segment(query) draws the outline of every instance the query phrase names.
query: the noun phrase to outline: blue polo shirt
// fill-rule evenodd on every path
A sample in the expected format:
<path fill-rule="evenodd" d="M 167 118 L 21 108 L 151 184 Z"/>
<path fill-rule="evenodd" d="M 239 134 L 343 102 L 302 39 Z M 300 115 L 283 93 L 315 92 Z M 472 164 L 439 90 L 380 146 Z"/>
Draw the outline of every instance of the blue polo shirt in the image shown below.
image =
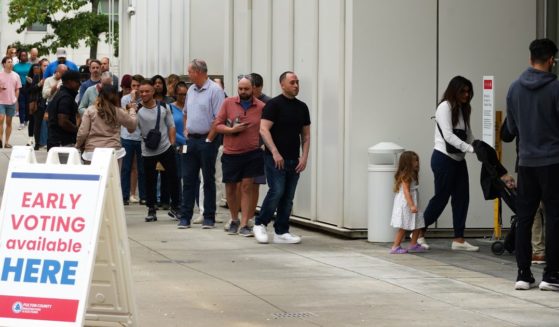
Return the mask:
<path fill-rule="evenodd" d="M 187 116 L 187 128 L 190 134 L 207 134 L 211 129 L 213 121 L 219 112 L 225 96 L 223 89 L 213 81 L 208 78 L 204 84 L 200 87 L 193 85 L 188 89 L 187 98 L 183 112 L 185 112 Z"/>

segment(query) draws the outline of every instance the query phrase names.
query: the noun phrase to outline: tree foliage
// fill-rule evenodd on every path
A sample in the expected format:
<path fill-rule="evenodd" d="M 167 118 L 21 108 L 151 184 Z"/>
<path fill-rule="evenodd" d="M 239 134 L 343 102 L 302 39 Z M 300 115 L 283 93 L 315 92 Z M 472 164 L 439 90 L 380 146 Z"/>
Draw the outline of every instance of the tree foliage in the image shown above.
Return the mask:
<path fill-rule="evenodd" d="M 90 47 L 90 57 L 95 58 L 97 54 L 97 46 L 102 34 L 108 32 L 109 28 L 107 15 L 98 13 L 99 0 L 10 0 L 8 15 L 10 23 L 16 23 L 21 24 L 16 32 L 20 33 L 36 23 L 50 26 L 52 33 L 48 32 L 38 44 L 33 44 L 41 50 L 46 50 L 51 53 L 55 52 L 57 47 L 63 47 L 78 48 L 80 45 L 80 41 L 84 41 L 86 46 Z M 115 26 L 115 31 L 119 30 Z M 113 39 L 118 40 L 118 36 Z"/>

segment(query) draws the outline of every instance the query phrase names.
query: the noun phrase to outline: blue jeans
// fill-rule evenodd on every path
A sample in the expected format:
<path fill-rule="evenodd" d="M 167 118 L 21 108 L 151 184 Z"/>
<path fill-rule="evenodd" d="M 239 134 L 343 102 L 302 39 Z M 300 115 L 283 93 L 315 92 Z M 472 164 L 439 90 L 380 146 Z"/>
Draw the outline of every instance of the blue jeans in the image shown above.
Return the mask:
<path fill-rule="evenodd" d="M 123 200 L 128 201 L 130 194 L 131 169 L 134 156 L 136 157 L 136 162 L 138 177 L 138 181 L 139 195 L 141 200 L 146 200 L 145 178 L 143 162 L 141 152 L 141 141 L 135 141 L 121 138 L 121 145 L 126 151 L 126 155 L 124 156 L 121 171 L 121 180 Z"/>
<path fill-rule="evenodd" d="M 289 219 L 292 209 L 293 201 L 299 177 L 299 173 L 294 170 L 298 164 L 298 160 L 284 160 L 284 169 L 280 170 L 275 167 L 275 163 L 272 156 L 266 152 L 264 157 L 265 163 L 265 172 L 269 189 L 263 202 L 261 208 L 260 213 L 256 218 L 255 225 L 267 225 L 276 211 L 277 213 L 274 225 L 275 233 L 279 235 L 289 232 Z"/>
<path fill-rule="evenodd" d="M 432 224 L 438 219 L 448 203 L 449 198 L 451 198 L 451 203 L 453 219 L 454 238 L 463 238 L 469 203 L 469 180 L 467 166 L 465 160 L 457 161 L 434 149 L 431 160 L 431 166 L 435 179 L 435 194 L 428 204 L 424 212 L 425 227 L 427 227 Z"/>
<path fill-rule="evenodd" d="M 215 222 L 216 204 L 216 186 L 215 182 L 216 160 L 219 145 L 217 139 L 210 143 L 206 143 L 204 139 L 188 138 L 186 144 L 188 149 L 186 154 L 182 154 L 181 162 L 183 178 L 182 199 L 183 197 L 181 218 L 186 219 L 189 224 L 193 215 L 194 204 L 199 184 L 199 174 L 201 169 L 204 183 L 204 220 L 203 224 L 212 226 Z"/>
<path fill-rule="evenodd" d="M 27 93 L 26 91 L 22 89 L 19 94 L 18 100 L 19 108 L 18 114 L 20 122 L 20 124 L 23 124 L 29 120 L 29 117 L 27 117 L 27 108 L 28 98 Z"/>

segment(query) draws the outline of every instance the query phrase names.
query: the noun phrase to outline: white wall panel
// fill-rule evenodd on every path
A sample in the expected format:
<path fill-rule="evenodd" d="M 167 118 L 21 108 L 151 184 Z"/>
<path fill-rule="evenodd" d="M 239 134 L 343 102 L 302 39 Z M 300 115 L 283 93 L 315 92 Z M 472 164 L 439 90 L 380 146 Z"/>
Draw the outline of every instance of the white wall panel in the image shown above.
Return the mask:
<path fill-rule="evenodd" d="M 344 225 L 351 228 L 367 228 L 367 148 L 379 142 L 392 141 L 417 152 L 421 159 L 422 169 L 420 177 L 421 191 L 420 195 L 430 195 L 429 187 L 432 183 L 429 166 L 429 160 L 433 145 L 432 123 L 429 118 L 434 113 L 436 80 L 436 0 L 413 1 L 397 0 L 367 1 L 363 0 L 354 0 L 352 13 L 353 17 L 353 48 L 351 56 L 351 80 L 347 80 L 351 107 L 346 108 L 349 129 L 345 152 L 345 173 L 344 184 L 346 201 Z M 386 223 L 389 223 L 390 217 L 386 217 Z"/>
<path fill-rule="evenodd" d="M 317 128 L 320 124 L 318 120 L 318 85 L 317 81 L 319 57 L 318 54 L 318 12 L 319 0 L 298 0 L 294 2 L 294 59 L 293 68 L 300 81 L 300 92 L 298 98 L 306 103 L 309 108 L 311 119 L 311 148 L 307 165 L 307 169 L 300 175 L 293 211 L 295 215 L 311 219 L 316 219 L 316 176 L 317 171 L 316 167 L 317 141 Z"/>
<path fill-rule="evenodd" d="M 276 78 L 272 74 L 272 26 L 271 22 L 272 18 L 272 0 L 252 0 L 252 71 L 262 75 L 264 83 L 263 92 L 271 96 L 278 94 L 278 89 L 272 89 L 273 84 L 272 80 Z"/>
<path fill-rule="evenodd" d="M 343 159 L 344 112 L 345 80 L 344 76 L 345 70 L 344 60 L 345 42 L 345 0 L 323 0 L 319 2 L 318 65 L 318 93 L 317 146 L 315 150 L 317 157 L 317 213 L 319 221 L 339 225 L 343 216 L 343 198 L 344 194 L 343 185 Z"/>
<path fill-rule="evenodd" d="M 529 56 L 528 45 L 536 36 L 536 1 L 514 0 L 495 0 L 491 1 L 477 0 L 466 1 L 454 0 L 440 0 L 439 11 L 439 83 L 438 88 L 440 96 L 454 75 L 462 75 L 472 81 L 475 93 L 472 102 L 472 112 L 471 121 L 475 137 L 481 138 L 482 102 L 482 76 L 487 75 L 495 75 L 495 103 L 497 110 L 506 111 L 505 104 L 506 94 L 509 86 L 527 66 Z M 472 154 L 467 156 L 470 181 L 470 208 L 466 227 L 493 227 L 493 215 L 492 202 L 484 200 L 479 184 L 480 164 Z M 505 147 L 504 165 L 513 173 L 516 152 L 513 144 Z M 451 211 L 447 208 L 438 223 L 439 227 L 452 227 Z M 510 210 L 504 212 L 504 222 L 509 223 Z"/>
<path fill-rule="evenodd" d="M 240 74 L 249 74 L 252 70 L 252 8 L 251 4 L 252 0 L 234 0 L 234 10 L 235 14 L 233 18 L 234 23 L 233 28 L 234 51 L 233 56 L 233 81 L 231 95 L 236 94 L 236 77 Z"/>
<path fill-rule="evenodd" d="M 224 68 L 224 58 L 223 60 L 225 36 L 224 19 L 226 5 L 224 0 L 191 0 L 190 51 L 190 56 L 189 60 L 196 58 L 205 59 L 208 65 L 208 70 L 210 74 L 223 74 Z M 184 70 L 186 73 L 186 65 Z"/>
<path fill-rule="evenodd" d="M 272 94 L 276 94 L 272 90 L 280 90 L 278 78 L 282 72 L 293 69 L 293 0 L 273 0 L 272 4 L 272 81 L 271 85 Z"/>

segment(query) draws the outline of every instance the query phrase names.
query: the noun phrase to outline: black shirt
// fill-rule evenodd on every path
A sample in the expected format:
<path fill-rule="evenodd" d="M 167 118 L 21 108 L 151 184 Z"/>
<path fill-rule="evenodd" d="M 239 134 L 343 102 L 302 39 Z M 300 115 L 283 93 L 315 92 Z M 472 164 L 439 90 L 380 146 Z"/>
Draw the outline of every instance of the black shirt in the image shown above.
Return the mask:
<path fill-rule="evenodd" d="M 76 116 L 78 113 L 78 106 L 75 99 L 78 92 L 70 89 L 62 85 L 60 89 L 53 99 L 53 100 L 49 102 L 47 109 L 48 113 L 48 146 L 56 146 L 74 144 L 76 141 L 77 132 L 67 132 L 58 125 L 58 113 L 68 115 L 69 119 L 72 123 L 76 124 Z"/>
<path fill-rule="evenodd" d="M 273 141 L 282 157 L 287 160 L 295 160 L 299 158 L 300 148 L 301 145 L 300 140 L 303 127 L 311 124 L 308 106 L 305 103 L 295 98 L 290 99 L 281 94 L 271 99 L 265 106 L 263 110 L 262 118 L 274 122 L 270 131 L 272 136 Z M 266 148 L 266 153 L 271 154 L 271 152 Z"/>

